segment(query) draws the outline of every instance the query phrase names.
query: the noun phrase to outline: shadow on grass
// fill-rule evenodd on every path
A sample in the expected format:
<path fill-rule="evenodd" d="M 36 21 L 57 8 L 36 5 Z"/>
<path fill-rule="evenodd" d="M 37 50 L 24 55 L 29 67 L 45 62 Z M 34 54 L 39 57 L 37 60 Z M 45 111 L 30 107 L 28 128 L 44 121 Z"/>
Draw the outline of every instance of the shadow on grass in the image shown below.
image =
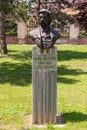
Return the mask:
<path fill-rule="evenodd" d="M 30 51 L 23 51 L 21 52 L 19 54 L 19 52 L 11 55 L 11 57 L 15 60 L 19 60 L 23 61 L 27 60 L 31 60 L 32 56 L 32 52 Z"/>
<path fill-rule="evenodd" d="M 82 113 L 76 112 L 72 112 L 70 113 L 65 113 L 60 116 L 62 116 L 65 123 L 69 122 L 73 122 L 73 123 L 85 121 L 87 122 L 87 115 Z"/>
<path fill-rule="evenodd" d="M 87 74 L 87 72 L 83 72 L 82 70 L 78 69 L 68 69 L 67 66 L 63 65 L 62 66 L 58 66 L 58 70 L 57 75 L 58 73 L 58 77 L 57 81 L 60 82 L 68 84 L 73 84 L 77 82 L 79 82 L 79 80 L 75 80 L 75 78 L 73 79 L 63 77 L 63 76 L 68 75 L 76 76 L 77 75 L 83 74 Z M 57 52 L 58 62 L 63 61 L 65 61 L 75 59 L 87 59 L 87 52 L 80 52 L 68 50 L 62 50 L 64 51 L 58 50 Z"/>
<path fill-rule="evenodd" d="M 8 62 L 5 62 L 5 59 L 3 60 L 4 62 L 3 61 L 0 65 L 0 82 L 1 84 L 10 83 L 12 85 L 20 86 L 24 87 L 29 85 L 30 83 L 31 85 L 32 72 L 31 61 L 30 63 L 31 59 L 31 53 L 30 49 L 29 51 L 21 51 L 13 50 L 9 50 L 8 53 L 9 55 L 6 57 L 4 58 L 12 58 L 12 59 L 18 61 L 16 60 L 21 61 L 23 62 L 19 63 L 21 62 L 16 63 L 14 62 L 15 63 L 10 62 L 10 60 L 8 59 Z M 30 62 L 25 62 L 28 61 Z M 2 56 L 1 58 L 3 58 Z"/>
<path fill-rule="evenodd" d="M 15 63 L 17 64 L 8 62 L 2 62 L 4 63 L 0 64 L 0 82 L 1 84 L 10 83 L 12 85 L 22 86 L 22 87 L 30 84 L 31 82 L 31 65 L 27 63 L 20 63 L 22 64 L 17 63 L 19 64 Z"/>
<path fill-rule="evenodd" d="M 71 51 L 67 50 L 62 50 L 64 51 L 58 50 L 57 53 L 58 61 L 61 61 L 75 59 L 87 59 L 87 52 L 81 52 L 73 51 L 69 50 Z"/>
<path fill-rule="evenodd" d="M 65 66 L 63 65 L 61 66 L 59 66 L 58 69 L 58 74 L 62 76 L 63 74 L 63 76 L 66 75 L 76 75 L 74 76 L 81 74 L 87 74 L 87 72 L 83 72 L 82 70 L 78 69 L 68 69 L 66 65 Z"/>
<path fill-rule="evenodd" d="M 9 62 L 4 62 L 1 64 L 0 65 L 0 83 L 4 84 L 5 83 L 10 83 L 11 85 L 24 86 L 29 85 L 31 82 L 31 76 L 32 70 L 31 70 L 32 68 L 31 63 L 26 63 L 25 61 L 28 60 L 30 62 L 31 60 L 32 55 L 32 51 L 28 50 L 30 51 L 19 51 L 13 50 L 12 52 L 10 49 L 8 53 L 11 55 L 9 55 L 12 59 L 22 61 L 24 62 L 19 64 L 18 63 L 14 64 L 16 63 L 11 63 L 8 61 Z M 78 69 L 67 69 L 67 66 L 62 66 L 58 67 L 58 82 L 60 82 L 68 84 L 73 84 L 80 81 L 77 80 L 68 78 L 63 77 L 63 76 L 68 75 L 73 75 L 75 76 L 81 74 L 87 74 L 87 73 L 82 71 Z M 69 50 L 63 51 L 65 50 L 61 51 L 59 49 L 58 54 L 58 61 L 69 60 L 71 60 L 73 58 L 78 59 L 82 59 L 87 58 L 87 52 L 83 52 L 67 51 Z"/>
<path fill-rule="evenodd" d="M 57 71 L 58 76 L 57 81 L 63 83 L 69 84 L 73 84 L 77 82 L 79 82 L 79 80 L 75 80 L 75 78 L 73 79 L 63 77 L 66 75 L 70 75 L 74 76 L 83 74 L 87 74 L 87 72 L 83 72 L 82 70 L 78 69 L 67 69 L 67 66 L 63 66 L 65 65 L 58 67 L 58 73 Z"/>
<path fill-rule="evenodd" d="M 81 52 L 73 51 L 69 50 L 71 51 L 67 50 L 62 50 L 64 51 L 59 50 L 58 49 L 57 54 L 58 59 L 56 60 L 61 61 L 75 59 L 87 59 L 87 52 Z M 20 51 L 22 52 L 14 50 L 13 51 L 9 50 L 10 53 L 13 53 L 11 54 L 12 58 L 16 60 L 17 59 L 21 60 L 30 59 L 32 58 L 32 51 Z M 15 53 L 14 54 L 14 52 L 15 52 Z"/>
<path fill-rule="evenodd" d="M 80 81 L 77 81 L 79 80 L 65 78 L 66 77 L 58 77 L 58 82 L 60 83 L 69 84 L 73 84 Z"/>

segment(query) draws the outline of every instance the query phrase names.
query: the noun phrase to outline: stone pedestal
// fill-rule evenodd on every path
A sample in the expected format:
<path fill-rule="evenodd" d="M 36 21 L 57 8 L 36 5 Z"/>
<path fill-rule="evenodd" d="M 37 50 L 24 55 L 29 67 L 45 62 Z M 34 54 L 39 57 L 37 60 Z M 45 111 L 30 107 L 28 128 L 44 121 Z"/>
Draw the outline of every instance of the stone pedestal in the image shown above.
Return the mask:
<path fill-rule="evenodd" d="M 56 123 L 56 96 L 57 74 L 57 51 L 56 47 L 55 47 L 48 49 L 44 49 L 42 52 L 41 49 L 37 47 L 33 47 L 32 54 L 32 76 L 33 92 L 33 113 L 32 111 L 33 117 L 33 124 L 37 124 Z"/>
<path fill-rule="evenodd" d="M 19 44 L 24 43 L 25 43 L 25 39 L 27 30 L 26 24 L 22 21 L 18 22 L 17 23 L 17 32 L 18 36 L 17 34 L 18 42 Z"/>
<path fill-rule="evenodd" d="M 79 27 L 74 24 L 71 24 L 70 27 L 70 39 L 73 40 L 73 39 L 78 40 L 79 32 Z"/>

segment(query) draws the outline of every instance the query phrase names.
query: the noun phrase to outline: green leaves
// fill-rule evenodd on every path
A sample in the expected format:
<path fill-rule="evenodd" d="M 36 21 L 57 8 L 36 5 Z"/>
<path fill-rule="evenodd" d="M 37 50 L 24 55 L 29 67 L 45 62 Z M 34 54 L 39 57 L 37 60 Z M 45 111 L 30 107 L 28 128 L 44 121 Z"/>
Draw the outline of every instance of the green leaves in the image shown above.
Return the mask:
<path fill-rule="evenodd" d="M 15 0 L 7 0 L 9 1 L 2 0 L 4 1 L 1 0 L 0 3 L 0 10 L 4 11 L 5 15 L 6 14 L 11 11 L 12 11 L 13 7 L 13 1 Z"/>
<path fill-rule="evenodd" d="M 12 19 L 18 20 L 21 19 L 25 21 L 26 21 L 26 20 L 28 17 L 27 13 L 28 11 L 28 2 L 26 1 L 20 0 L 22 1 L 16 0 L 7 0 L 9 1 L 3 0 L 4 1 L 0 0 L 0 10 L 4 12 L 5 16 L 9 19 L 9 18 Z"/>
<path fill-rule="evenodd" d="M 20 1 L 22 2 L 16 2 L 15 5 L 15 13 L 16 11 L 15 16 L 17 20 L 18 20 L 22 19 L 25 23 L 28 18 L 28 13 L 27 15 L 28 9 L 28 2 L 24 1 Z"/>

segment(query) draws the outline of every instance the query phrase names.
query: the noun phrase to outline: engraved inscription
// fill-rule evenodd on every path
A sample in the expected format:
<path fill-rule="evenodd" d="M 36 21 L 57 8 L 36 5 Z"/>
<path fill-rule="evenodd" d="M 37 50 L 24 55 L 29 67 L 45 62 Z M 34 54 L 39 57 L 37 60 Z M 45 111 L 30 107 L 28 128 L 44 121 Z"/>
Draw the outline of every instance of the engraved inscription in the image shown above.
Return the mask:
<path fill-rule="evenodd" d="M 51 55 L 53 56 L 46 56 L 42 55 L 38 56 L 39 55 L 34 56 L 33 54 L 33 69 L 34 71 L 41 70 L 52 70 L 50 71 L 54 70 L 52 71 L 57 70 L 57 60 L 56 56 Z"/>

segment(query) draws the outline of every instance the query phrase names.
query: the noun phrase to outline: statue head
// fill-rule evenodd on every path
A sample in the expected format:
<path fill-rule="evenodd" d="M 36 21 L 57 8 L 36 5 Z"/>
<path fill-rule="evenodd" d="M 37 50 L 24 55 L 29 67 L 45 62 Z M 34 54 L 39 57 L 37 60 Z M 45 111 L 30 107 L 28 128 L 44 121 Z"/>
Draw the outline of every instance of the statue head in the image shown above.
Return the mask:
<path fill-rule="evenodd" d="M 31 37 L 32 37 L 39 48 L 43 49 L 47 49 L 54 46 L 54 45 L 56 41 L 59 37 L 59 35 L 58 31 L 54 29 L 51 27 L 50 26 L 52 20 L 52 16 L 51 12 L 47 9 L 41 9 L 38 14 L 39 19 L 39 23 L 41 27 L 36 28 L 38 29 L 33 30 L 29 33 Z"/>
<path fill-rule="evenodd" d="M 51 12 L 47 9 L 41 9 L 38 14 L 39 18 L 39 23 L 41 26 L 41 27 L 45 29 L 46 28 L 49 26 L 50 26 L 52 20 L 51 16 Z"/>

